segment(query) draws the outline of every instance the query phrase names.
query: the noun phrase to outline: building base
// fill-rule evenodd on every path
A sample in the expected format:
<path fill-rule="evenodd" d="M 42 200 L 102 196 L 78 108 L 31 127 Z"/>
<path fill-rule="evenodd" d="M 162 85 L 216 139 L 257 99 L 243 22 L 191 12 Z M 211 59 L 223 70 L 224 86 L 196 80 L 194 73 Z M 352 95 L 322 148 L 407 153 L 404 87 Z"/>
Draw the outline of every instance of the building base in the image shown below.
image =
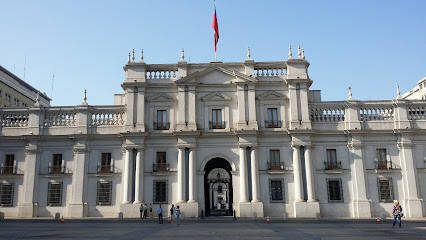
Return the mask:
<path fill-rule="evenodd" d="M 242 217 L 264 217 L 263 203 L 261 202 L 241 202 L 243 203 L 239 203 L 239 216 Z"/>
<path fill-rule="evenodd" d="M 190 217 L 198 217 L 200 214 L 199 206 L 198 202 L 194 202 L 190 203 L 179 203 L 175 204 L 175 208 L 178 205 L 181 212 L 181 218 Z"/>
<path fill-rule="evenodd" d="M 422 200 L 418 199 L 414 200 L 404 200 L 404 203 L 400 202 L 401 206 L 402 204 L 404 216 L 408 217 L 409 218 L 419 218 L 423 217 L 423 205 Z"/>
<path fill-rule="evenodd" d="M 18 217 L 29 218 L 33 217 L 37 217 L 38 213 L 38 207 L 37 206 L 32 204 L 33 203 L 23 203 L 23 204 L 18 206 Z"/>
<path fill-rule="evenodd" d="M 140 216 L 140 204 L 133 204 L 129 203 L 131 204 L 121 204 L 119 209 L 120 210 L 118 211 L 123 213 L 123 218 L 139 218 Z"/>
<path fill-rule="evenodd" d="M 87 217 L 87 207 L 82 203 L 75 203 L 73 204 L 69 204 L 68 209 L 68 217 L 71 218 L 76 218 Z"/>
<path fill-rule="evenodd" d="M 294 205 L 294 214 L 295 218 L 316 218 L 318 213 L 319 215 L 320 213 L 320 211 L 319 202 L 295 202 Z"/>
<path fill-rule="evenodd" d="M 369 201 L 367 200 L 356 200 L 352 202 L 352 217 L 355 218 L 371 218 L 371 206 Z"/>

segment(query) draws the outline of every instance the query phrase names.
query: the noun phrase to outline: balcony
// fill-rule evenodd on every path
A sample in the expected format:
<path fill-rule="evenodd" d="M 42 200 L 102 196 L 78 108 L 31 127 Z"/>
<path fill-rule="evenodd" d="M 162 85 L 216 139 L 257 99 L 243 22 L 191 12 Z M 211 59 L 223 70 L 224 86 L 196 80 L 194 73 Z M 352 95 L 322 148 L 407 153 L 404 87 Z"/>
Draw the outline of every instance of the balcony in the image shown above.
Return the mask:
<path fill-rule="evenodd" d="M 170 171 L 169 164 L 165 163 L 161 163 L 159 164 L 153 164 L 153 172 L 168 172 Z"/>
<path fill-rule="evenodd" d="M 98 164 L 97 169 L 97 173 L 113 173 L 114 171 L 114 165 L 104 165 Z"/>
<path fill-rule="evenodd" d="M 64 174 L 65 172 L 65 166 L 63 165 L 49 165 L 48 168 L 48 173 L 51 174 Z"/>
<path fill-rule="evenodd" d="M 169 130 L 170 128 L 170 122 L 154 122 L 153 124 L 154 130 Z"/>
<path fill-rule="evenodd" d="M 342 170 L 342 166 L 341 162 L 337 162 L 333 163 L 324 162 L 325 168 L 325 170 Z"/>
<path fill-rule="evenodd" d="M 265 122 L 265 128 L 281 128 L 282 126 L 281 121 L 277 121 L 267 120 Z"/>
<path fill-rule="evenodd" d="M 226 125 L 224 121 L 222 122 L 213 122 L 209 121 L 209 129 L 225 129 Z"/>
<path fill-rule="evenodd" d="M 391 161 L 375 161 L 375 170 L 400 170 L 401 168 L 401 167 Z"/>
<path fill-rule="evenodd" d="M 4 167 L 0 167 L 0 174 L 3 175 L 12 175 L 16 174 L 16 171 L 14 167 L 12 166 L 6 166 Z"/>
<path fill-rule="evenodd" d="M 267 162 L 268 168 L 268 170 L 284 170 L 284 166 L 283 162 L 276 163 L 272 164 L 269 162 Z"/>

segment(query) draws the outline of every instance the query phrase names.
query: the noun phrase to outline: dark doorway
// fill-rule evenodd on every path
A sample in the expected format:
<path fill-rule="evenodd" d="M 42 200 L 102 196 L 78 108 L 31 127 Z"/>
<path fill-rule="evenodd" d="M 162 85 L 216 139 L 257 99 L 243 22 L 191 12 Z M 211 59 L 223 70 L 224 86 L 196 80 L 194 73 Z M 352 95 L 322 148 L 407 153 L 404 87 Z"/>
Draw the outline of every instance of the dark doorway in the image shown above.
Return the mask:
<path fill-rule="evenodd" d="M 229 163 L 225 159 L 221 158 L 213 158 L 206 164 L 205 169 L 204 184 L 205 214 L 207 216 L 213 215 L 218 216 L 231 216 L 233 212 L 233 191 L 232 182 L 231 167 Z"/>

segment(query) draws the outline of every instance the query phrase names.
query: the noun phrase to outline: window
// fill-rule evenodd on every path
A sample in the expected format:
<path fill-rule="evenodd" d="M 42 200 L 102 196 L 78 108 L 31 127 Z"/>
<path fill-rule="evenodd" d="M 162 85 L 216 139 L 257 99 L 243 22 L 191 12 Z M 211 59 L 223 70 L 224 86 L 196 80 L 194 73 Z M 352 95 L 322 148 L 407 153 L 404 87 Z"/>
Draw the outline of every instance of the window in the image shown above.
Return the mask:
<path fill-rule="evenodd" d="M 329 201 L 330 203 L 335 202 L 343 202 L 343 193 L 341 179 L 327 179 L 328 195 Z"/>
<path fill-rule="evenodd" d="M 99 168 L 98 172 L 105 173 L 110 173 L 112 172 L 111 157 L 111 153 L 102 153 L 101 156 L 101 161 L 100 170 Z"/>
<path fill-rule="evenodd" d="M 284 192 L 282 188 L 283 184 L 283 180 L 281 179 L 271 179 L 270 182 L 270 202 L 284 202 Z"/>
<path fill-rule="evenodd" d="M 337 169 L 341 168 L 340 167 L 337 161 L 336 149 L 327 149 L 326 152 L 327 157 L 326 170 Z"/>
<path fill-rule="evenodd" d="M 167 121 L 167 111 L 165 110 L 158 110 L 157 113 L 157 119 L 156 126 L 153 127 L 157 130 L 168 130 L 169 128 Z"/>
<path fill-rule="evenodd" d="M 16 106 L 20 107 L 19 106 L 19 100 L 17 98 L 16 102 Z"/>
<path fill-rule="evenodd" d="M 52 160 L 52 164 L 51 164 L 49 173 L 62 173 L 62 154 L 53 154 Z"/>
<path fill-rule="evenodd" d="M 58 183 L 59 182 L 52 182 L 48 183 L 48 198 L 47 205 L 50 206 L 61 206 L 62 204 L 62 182 Z"/>
<path fill-rule="evenodd" d="M 14 156 L 13 154 L 11 155 L 6 155 L 5 158 L 4 166 L 1 172 L 3 174 L 13 174 L 14 172 Z"/>
<path fill-rule="evenodd" d="M 269 169 L 272 170 L 280 170 L 281 168 L 280 155 L 280 151 L 278 150 L 270 150 L 270 154 Z"/>
<path fill-rule="evenodd" d="M 212 109 L 212 114 L 211 129 L 223 129 L 222 114 L 222 109 Z"/>
<path fill-rule="evenodd" d="M 0 206 L 13 206 L 13 199 L 14 185 L 10 183 L 0 183 Z"/>
<path fill-rule="evenodd" d="M 268 120 L 266 122 L 266 127 L 269 128 L 276 128 L 280 127 L 278 125 L 277 108 L 268 108 L 267 110 Z"/>
<path fill-rule="evenodd" d="M 154 167 L 154 171 L 167 171 L 168 169 L 168 167 L 166 161 L 166 152 L 157 152 L 156 161 L 156 165 Z"/>
<path fill-rule="evenodd" d="M 385 178 L 378 178 L 378 185 L 379 197 L 379 201 L 384 202 L 392 202 L 393 200 L 393 191 L 392 180 L 390 177 L 389 179 Z"/>
<path fill-rule="evenodd" d="M 10 102 L 11 95 L 10 97 L 10 95 L 6 93 L 5 96 L 6 101 L 9 102 Z"/>
<path fill-rule="evenodd" d="M 377 169 L 387 169 L 386 153 L 386 149 L 376 149 L 377 159 Z"/>
<path fill-rule="evenodd" d="M 22 107 L 27 107 L 27 104 L 22 102 Z"/>
<path fill-rule="evenodd" d="M 97 186 L 97 199 L 96 204 L 99 205 L 111 205 L 112 184 L 112 182 L 110 181 L 106 182 L 98 181 Z"/>
<path fill-rule="evenodd" d="M 154 200 L 154 204 L 165 203 L 167 203 L 167 181 L 165 180 L 158 181 L 154 180 L 154 184 L 153 188 L 154 190 L 153 194 L 154 194 L 153 198 Z"/>

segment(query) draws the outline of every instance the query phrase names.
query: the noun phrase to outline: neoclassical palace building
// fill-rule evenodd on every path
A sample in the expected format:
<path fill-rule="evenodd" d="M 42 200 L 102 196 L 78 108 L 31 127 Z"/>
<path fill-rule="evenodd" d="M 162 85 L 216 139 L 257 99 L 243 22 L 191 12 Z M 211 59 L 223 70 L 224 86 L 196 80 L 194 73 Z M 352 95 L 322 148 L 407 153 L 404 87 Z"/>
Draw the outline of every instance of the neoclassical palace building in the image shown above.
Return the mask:
<path fill-rule="evenodd" d="M 404 100 L 398 92 L 396 99 L 381 101 L 361 101 L 354 99 L 349 88 L 349 99 L 342 101 L 322 101 L 320 91 L 310 89 L 313 82 L 308 75 L 308 63 L 299 47 L 297 56 L 293 57 L 290 50 L 287 61 L 257 62 L 251 59 L 249 50 L 245 62 L 186 63 L 183 54 L 178 64 L 145 64 L 142 56 L 136 61 L 133 53 L 124 67 L 125 79 L 121 86 L 125 93 L 115 95 L 113 106 L 92 106 L 85 99 L 79 106 L 41 106 L 38 102 L 33 106 L 25 108 L 0 108 L 0 211 L 7 217 L 49 217 L 59 213 L 65 217 L 115 217 L 121 212 L 127 217 L 138 217 L 140 203 L 152 203 L 155 209 L 161 203 L 166 210 L 173 204 L 179 205 L 185 217 L 208 215 L 231 215 L 234 211 L 239 217 L 268 216 L 297 218 L 314 217 L 341 217 L 364 218 L 390 215 L 394 199 L 401 201 L 405 217 L 412 218 L 425 216 L 426 178 L 426 100 Z"/>

